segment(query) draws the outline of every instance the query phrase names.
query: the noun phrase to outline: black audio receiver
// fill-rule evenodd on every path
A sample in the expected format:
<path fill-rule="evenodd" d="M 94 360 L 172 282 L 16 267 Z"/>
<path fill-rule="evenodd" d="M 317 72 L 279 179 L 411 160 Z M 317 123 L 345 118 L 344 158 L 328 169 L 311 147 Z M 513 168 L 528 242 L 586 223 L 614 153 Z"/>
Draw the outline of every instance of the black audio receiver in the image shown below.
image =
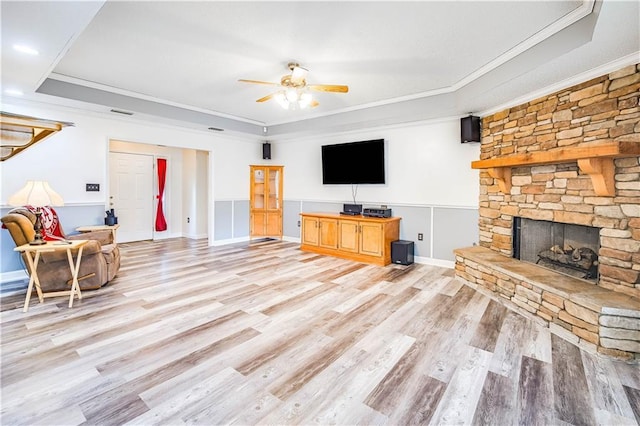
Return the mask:
<path fill-rule="evenodd" d="M 392 210 L 387 208 L 365 208 L 363 212 L 363 216 L 372 217 L 386 218 L 390 218 L 392 215 Z"/>

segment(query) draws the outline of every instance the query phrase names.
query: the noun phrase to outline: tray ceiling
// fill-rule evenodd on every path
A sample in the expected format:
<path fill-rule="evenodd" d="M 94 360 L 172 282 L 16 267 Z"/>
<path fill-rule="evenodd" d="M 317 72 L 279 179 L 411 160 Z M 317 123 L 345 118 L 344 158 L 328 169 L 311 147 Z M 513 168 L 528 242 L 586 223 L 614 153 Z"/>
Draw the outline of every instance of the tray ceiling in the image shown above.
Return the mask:
<path fill-rule="evenodd" d="M 66 102 L 71 100 L 130 111 L 143 116 L 160 117 L 251 134 L 275 134 L 296 133 L 312 128 L 344 130 L 377 122 L 383 124 L 419 119 L 415 108 L 423 110 L 422 119 L 459 115 L 472 111 L 480 111 L 639 51 L 637 2 L 528 1 L 462 2 L 419 1 L 415 2 L 105 2 L 46 2 L 42 3 L 2 2 L 3 88 L 15 81 L 27 86 L 26 95 L 54 96 Z M 271 87 L 237 82 L 241 78 L 278 82 L 287 73 L 286 64 L 293 60 L 310 69 L 306 80 L 311 84 L 348 84 L 348 94 L 315 93 L 319 107 L 300 111 L 284 111 L 273 101 L 256 104 L 255 100 L 274 91 Z M 42 51 L 27 77 L 19 70 L 25 59 L 15 57 L 8 44 L 21 37 L 27 38 Z M 617 27 L 617 45 L 610 40 Z"/>

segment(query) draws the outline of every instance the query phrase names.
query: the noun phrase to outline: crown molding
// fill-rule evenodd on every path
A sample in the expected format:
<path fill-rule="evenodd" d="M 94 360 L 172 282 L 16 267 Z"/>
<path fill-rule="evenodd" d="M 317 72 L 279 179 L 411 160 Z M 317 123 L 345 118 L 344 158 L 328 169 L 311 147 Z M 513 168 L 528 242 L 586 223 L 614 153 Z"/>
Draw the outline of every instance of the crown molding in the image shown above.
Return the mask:
<path fill-rule="evenodd" d="M 123 89 L 73 77 L 57 73 L 52 72 L 48 78 L 76 85 L 108 92 L 120 95 L 165 105 L 215 116 L 234 120 L 259 126 L 263 126 L 264 122 L 249 119 L 244 117 L 229 114 L 179 103 Z"/>
<path fill-rule="evenodd" d="M 600 66 L 579 74 L 570 77 L 538 90 L 529 93 L 514 99 L 508 102 L 477 113 L 482 117 L 487 116 L 512 107 L 523 104 L 558 91 L 565 89 L 592 79 L 618 70 L 624 67 L 640 63 L 640 51 L 638 51 Z"/>

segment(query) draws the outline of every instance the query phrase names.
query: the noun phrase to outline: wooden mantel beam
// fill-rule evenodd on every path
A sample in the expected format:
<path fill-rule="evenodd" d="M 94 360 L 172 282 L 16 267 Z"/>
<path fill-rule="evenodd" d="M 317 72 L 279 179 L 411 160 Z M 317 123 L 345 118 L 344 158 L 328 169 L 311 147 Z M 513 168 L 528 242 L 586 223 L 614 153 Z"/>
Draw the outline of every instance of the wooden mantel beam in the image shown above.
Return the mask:
<path fill-rule="evenodd" d="M 472 161 L 472 169 L 485 169 L 499 167 L 512 167 L 564 163 L 581 159 L 604 157 L 615 158 L 634 156 L 640 156 L 640 143 L 636 142 L 615 142 L 605 142 L 592 146 L 569 147 L 556 149 L 548 151 L 537 151 L 510 155 L 484 160 Z"/>
<path fill-rule="evenodd" d="M 511 168 L 513 167 L 563 163 L 577 161 L 579 169 L 590 176 L 596 194 L 602 196 L 615 196 L 615 186 L 614 177 L 615 173 L 614 158 L 640 156 L 640 143 L 624 141 L 617 142 L 613 141 L 590 146 L 569 147 L 545 151 L 522 153 L 484 160 L 472 161 L 472 169 L 486 169 L 490 176 L 497 180 L 500 190 L 505 193 L 509 193 L 511 188 Z"/>

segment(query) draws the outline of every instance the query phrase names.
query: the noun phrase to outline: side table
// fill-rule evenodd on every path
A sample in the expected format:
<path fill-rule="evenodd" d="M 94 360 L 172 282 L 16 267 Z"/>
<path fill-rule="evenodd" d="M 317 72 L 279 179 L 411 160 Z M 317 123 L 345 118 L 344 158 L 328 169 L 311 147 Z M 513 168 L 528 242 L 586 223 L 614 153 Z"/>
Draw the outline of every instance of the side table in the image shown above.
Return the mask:
<path fill-rule="evenodd" d="M 82 299 L 82 295 L 80 289 L 78 281 L 78 274 L 81 262 L 83 247 L 90 240 L 72 240 L 67 243 L 54 241 L 50 241 L 42 245 L 33 245 L 25 244 L 14 249 L 14 251 L 25 253 L 31 273 L 23 312 L 27 312 L 34 285 L 40 302 L 42 304 L 45 297 L 64 296 L 69 295 L 69 308 L 72 307 L 74 298 L 77 294 L 78 299 Z M 72 282 L 71 289 L 67 291 L 42 292 L 40 282 L 37 273 L 37 269 L 41 253 L 60 251 L 62 250 L 66 251 L 70 270 L 72 274 Z M 73 260 L 72 250 L 77 250 L 77 254 L 75 264 Z"/>
<path fill-rule="evenodd" d="M 114 224 L 116 225 L 97 225 L 83 226 L 76 228 L 76 231 L 83 233 L 104 230 L 111 230 L 113 237 L 113 242 L 116 242 L 116 233 L 117 229 L 121 226 L 118 224 Z"/>

